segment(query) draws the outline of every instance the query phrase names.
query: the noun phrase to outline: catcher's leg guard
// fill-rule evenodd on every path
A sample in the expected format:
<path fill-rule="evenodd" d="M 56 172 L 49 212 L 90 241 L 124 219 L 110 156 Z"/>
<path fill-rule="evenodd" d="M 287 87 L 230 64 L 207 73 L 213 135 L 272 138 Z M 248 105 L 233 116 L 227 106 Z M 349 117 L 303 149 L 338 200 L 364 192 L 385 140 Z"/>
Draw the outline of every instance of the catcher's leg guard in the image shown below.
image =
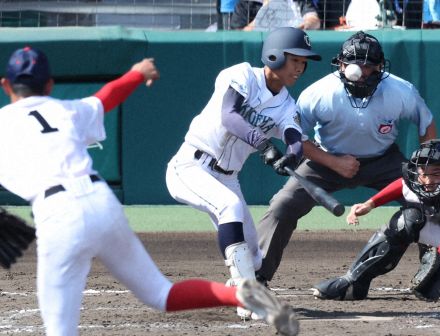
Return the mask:
<path fill-rule="evenodd" d="M 424 224 L 424 217 L 421 211 L 417 208 L 408 208 L 399 211 L 392 217 L 388 225 L 381 230 L 376 232 L 370 239 L 367 244 L 359 254 L 347 273 L 343 276 L 327 280 L 320 283 L 314 287 L 314 295 L 319 298 L 323 299 L 344 300 L 361 300 L 367 297 L 371 281 L 376 277 L 386 273 L 395 268 L 411 242 L 413 242 L 418 238 L 418 234 Z"/>
<path fill-rule="evenodd" d="M 253 262 L 251 253 L 247 243 L 246 242 L 243 242 L 230 245 L 226 248 L 225 253 L 226 258 L 225 263 L 229 268 L 230 273 L 231 277 L 227 282 L 227 286 L 237 286 L 241 284 L 245 279 L 255 280 L 255 270 L 253 266 Z M 252 312 L 243 308 L 239 307 L 237 309 L 237 315 L 243 319 L 251 319 Z"/>
<path fill-rule="evenodd" d="M 418 270 L 411 281 L 411 289 L 415 296 L 422 300 L 429 301 L 437 301 L 440 297 L 440 255 L 436 247 L 426 247 L 425 252 L 420 259 L 420 265 Z"/>

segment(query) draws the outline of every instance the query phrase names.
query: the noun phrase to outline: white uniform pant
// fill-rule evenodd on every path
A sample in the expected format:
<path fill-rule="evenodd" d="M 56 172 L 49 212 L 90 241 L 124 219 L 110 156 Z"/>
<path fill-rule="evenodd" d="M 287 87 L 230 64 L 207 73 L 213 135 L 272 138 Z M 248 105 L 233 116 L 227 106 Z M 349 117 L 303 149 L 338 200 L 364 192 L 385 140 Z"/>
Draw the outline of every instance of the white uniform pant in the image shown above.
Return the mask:
<path fill-rule="evenodd" d="M 149 306 L 164 311 L 171 284 L 160 271 L 152 260 L 139 239 L 130 228 L 120 203 L 105 182 L 94 182 L 91 193 L 81 196 L 75 196 L 69 191 L 59 192 L 45 199 L 43 194 L 34 201 L 32 209 L 36 225 L 38 262 L 37 277 L 38 300 L 47 335 L 52 336 L 69 336 L 78 334 L 77 326 L 79 322 L 82 296 L 93 257 L 97 257 L 120 282 L 133 292 L 136 297 Z"/>
<path fill-rule="evenodd" d="M 180 149 L 168 164 L 166 175 L 166 184 L 171 195 L 175 200 L 192 206 L 195 208 L 208 213 L 215 228 L 217 231 L 219 225 L 234 222 L 239 222 L 243 223 L 244 238 L 248 245 L 252 254 L 254 267 L 256 271 L 261 267 L 262 255 L 258 245 L 257 233 L 255 227 L 254 222 L 243 196 L 238 179 L 237 174 L 228 175 L 218 172 L 212 170 L 209 164 L 212 158 L 205 154 L 199 159 L 195 159 L 194 153 L 198 149 L 184 142 Z"/>

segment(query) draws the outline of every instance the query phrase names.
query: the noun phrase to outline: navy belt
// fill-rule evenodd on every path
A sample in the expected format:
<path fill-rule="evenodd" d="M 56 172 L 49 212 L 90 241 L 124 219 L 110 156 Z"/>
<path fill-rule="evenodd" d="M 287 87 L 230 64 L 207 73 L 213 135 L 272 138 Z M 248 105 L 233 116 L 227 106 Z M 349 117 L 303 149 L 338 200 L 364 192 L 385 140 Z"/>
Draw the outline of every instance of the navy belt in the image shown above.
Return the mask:
<path fill-rule="evenodd" d="M 222 169 L 221 167 L 217 165 L 217 160 L 213 158 L 211 158 L 211 160 L 208 165 L 211 169 L 217 172 L 227 175 L 231 175 L 235 172 Z M 204 152 L 200 150 L 196 150 L 194 154 L 194 157 L 198 160 L 200 159 L 205 152 Z M 209 154 L 206 153 L 208 156 Z"/>
<path fill-rule="evenodd" d="M 59 192 L 67 190 L 61 185 L 57 185 L 49 188 L 44 192 L 44 197 L 47 198 Z M 92 182 L 96 182 L 102 180 L 98 175 L 90 175 L 90 178 Z"/>

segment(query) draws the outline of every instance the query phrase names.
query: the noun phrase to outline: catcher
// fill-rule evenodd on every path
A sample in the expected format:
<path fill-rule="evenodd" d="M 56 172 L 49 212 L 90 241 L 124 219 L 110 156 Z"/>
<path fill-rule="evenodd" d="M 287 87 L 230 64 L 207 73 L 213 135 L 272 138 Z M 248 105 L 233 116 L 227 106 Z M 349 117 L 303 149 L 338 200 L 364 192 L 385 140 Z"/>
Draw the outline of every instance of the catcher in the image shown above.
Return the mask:
<path fill-rule="evenodd" d="M 8 269 L 18 260 L 16 259 L 23 255 L 23 251 L 26 250 L 35 238 L 35 229 L 27 224 L 24 220 L 8 212 L 3 208 L 0 207 L 0 264 L 3 268 Z"/>
<path fill-rule="evenodd" d="M 419 149 L 414 152 L 408 162 L 403 164 L 403 178 L 392 183 L 364 203 L 353 205 L 346 221 L 352 225 L 358 225 L 358 217 L 367 214 L 374 208 L 402 197 L 407 201 L 407 205 L 394 214 L 387 225 L 385 225 L 372 236 L 357 257 L 346 274 L 342 276 L 321 282 L 314 287 L 314 295 L 322 299 L 345 300 L 361 300 L 367 297 L 371 282 L 376 277 L 394 269 L 410 244 L 417 242 L 422 244 L 420 251 L 420 267 L 411 282 L 411 290 L 420 299 L 428 301 L 437 301 L 440 297 L 440 256 L 439 252 L 440 240 L 440 139 L 435 139 L 421 144 Z"/>

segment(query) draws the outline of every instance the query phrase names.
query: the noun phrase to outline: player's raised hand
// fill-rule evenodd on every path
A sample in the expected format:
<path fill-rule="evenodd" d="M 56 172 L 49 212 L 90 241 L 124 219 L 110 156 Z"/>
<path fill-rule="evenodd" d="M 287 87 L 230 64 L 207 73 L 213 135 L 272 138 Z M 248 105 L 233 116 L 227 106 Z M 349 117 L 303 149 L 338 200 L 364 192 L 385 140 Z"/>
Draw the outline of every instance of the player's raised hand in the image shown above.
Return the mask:
<path fill-rule="evenodd" d="M 366 202 L 362 203 L 354 204 L 351 208 L 349 213 L 346 218 L 347 223 L 350 225 L 359 225 L 359 221 L 358 217 L 366 214 L 370 212 L 374 207 L 374 202 L 371 200 L 367 200 Z"/>
<path fill-rule="evenodd" d="M 146 58 L 141 61 L 137 63 L 132 66 L 131 70 L 137 71 L 143 74 L 145 79 L 146 84 L 149 88 L 152 85 L 154 81 L 160 78 L 160 75 L 154 63 L 154 59 L 152 58 Z"/>

